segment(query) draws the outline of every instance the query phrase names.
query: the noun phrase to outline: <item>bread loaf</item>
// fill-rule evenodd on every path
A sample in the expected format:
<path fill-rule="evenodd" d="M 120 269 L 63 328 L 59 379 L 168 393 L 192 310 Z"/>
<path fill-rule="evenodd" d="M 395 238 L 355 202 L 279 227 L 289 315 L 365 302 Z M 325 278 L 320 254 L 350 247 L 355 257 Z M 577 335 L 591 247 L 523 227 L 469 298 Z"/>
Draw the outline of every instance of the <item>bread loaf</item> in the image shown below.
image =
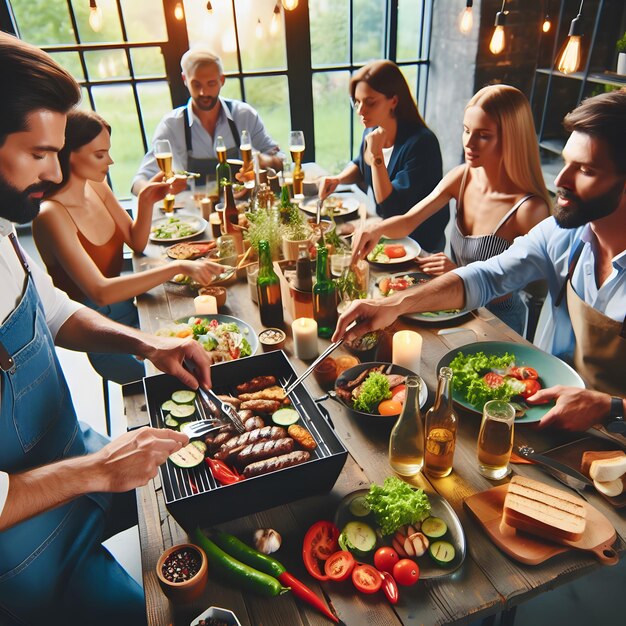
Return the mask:
<path fill-rule="evenodd" d="M 585 451 L 582 456 L 581 463 L 581 472 L 588 477 L 590 477 L 589 473 L 591 464 L 593 461 L 626 456 L 624 452 L 620 450 L 614 450 L 612 451 Z"/>
<path fill-rule="evenodd" d="M 626 474 L 626 455 L 622 455 L 613 458 L 601 459 L 593 461 L 590 466 L 589 473 L 590 477 L 595 481 L 602 482 L 610 482 L 619 479 L 622 475 Z"/>
<path fill-rule="evenodd" d="M 583 500 L 566 492 L 532 479 L 516 476 L 510 482 L 503 509 L 503 522 L 517 529 L 557 542 L 565 540 L 576 541 L 582 537 L 586 526 L 586 509 Z"/>

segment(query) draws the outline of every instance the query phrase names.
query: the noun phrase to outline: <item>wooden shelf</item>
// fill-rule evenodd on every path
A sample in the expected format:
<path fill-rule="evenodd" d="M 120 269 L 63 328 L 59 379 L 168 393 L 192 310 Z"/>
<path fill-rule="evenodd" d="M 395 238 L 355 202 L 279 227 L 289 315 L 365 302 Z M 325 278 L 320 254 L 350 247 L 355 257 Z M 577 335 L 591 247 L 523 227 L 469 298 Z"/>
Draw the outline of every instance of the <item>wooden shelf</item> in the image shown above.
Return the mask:
<path fill-rule="evenodd" d="M 607 84 L 618 87 L 626 86 L 626 76 L 620 75 L 614 72 L 604 71 L 606 72 L 590 72 L 586 79 L 588 82 L 600 84 Z M 583 72 L 578 72 L 567 74 L 565 74 L 557 70 L 553 70 L 549 68 L 537 68 L 537 73 L 547 75 L 552 74 L 554 77 L 565 78 L 581 81 L 585 80 L 585 76 Z"/>

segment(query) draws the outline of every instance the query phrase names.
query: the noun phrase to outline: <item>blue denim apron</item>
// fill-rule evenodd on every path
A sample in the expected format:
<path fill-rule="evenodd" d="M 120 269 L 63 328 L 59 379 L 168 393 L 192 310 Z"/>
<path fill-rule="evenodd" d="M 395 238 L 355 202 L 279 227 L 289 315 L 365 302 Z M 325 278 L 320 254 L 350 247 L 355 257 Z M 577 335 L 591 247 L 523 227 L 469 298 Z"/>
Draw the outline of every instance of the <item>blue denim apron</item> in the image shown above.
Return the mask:
<path fill-rule="evenodd" d="M 106 510 L 110 507 L 111 494 L 91 494 L 24 521 L 0 533 L 0 625 L 47 623 L 79 624 L 142 624 L 145 620 L 145 606 L 141 589 L 101 545 Z M 10 474 L 90 452 L 102 446 L 104 440 L 93 432 L 83 433 L 77 420 L 67 385 L 54 349 L 54 344 L 45 320 L 45 314 L 28 267 L 15 238 L 10 237 L 27 275 L 26 286 L 21 301 L 0 328 L 2 393 L 0 409 L 0 469 Z"/>

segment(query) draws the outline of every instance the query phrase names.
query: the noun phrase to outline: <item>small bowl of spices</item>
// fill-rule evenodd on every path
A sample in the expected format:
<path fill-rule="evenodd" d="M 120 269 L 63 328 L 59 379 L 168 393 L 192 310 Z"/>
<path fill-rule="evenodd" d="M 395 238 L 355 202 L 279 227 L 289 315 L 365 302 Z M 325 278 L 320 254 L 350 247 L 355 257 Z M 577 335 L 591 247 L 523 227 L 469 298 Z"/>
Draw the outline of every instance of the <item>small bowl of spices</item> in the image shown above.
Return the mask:
<path fill-rule="evenodd" d="M 268 352 L 281 349 L 285 346 L 286 335 L 284 331 L 278 328 L 268 328 L 259 333 L 258 338 L 264 352 Z"/>
<path fill-rule="evenodd" d="M 174 602 L 189 602 L 199 597 L 204 590 L 208 579 L 207 559 L 205 553 L 194 544 L 180 544 L 165 550 L 157 562 L 156 571 L 159 582 L 163 591 L 168 598 Z"/>

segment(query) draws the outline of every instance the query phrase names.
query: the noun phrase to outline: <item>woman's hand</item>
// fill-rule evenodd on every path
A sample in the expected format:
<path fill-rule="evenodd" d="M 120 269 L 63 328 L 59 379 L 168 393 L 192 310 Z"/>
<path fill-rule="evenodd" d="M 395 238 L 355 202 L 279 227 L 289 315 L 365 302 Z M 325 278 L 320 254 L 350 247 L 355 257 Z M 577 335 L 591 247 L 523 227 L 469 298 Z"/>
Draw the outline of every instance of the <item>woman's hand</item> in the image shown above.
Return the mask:
<path fill-rule="evenodd" d="M 340 182 L 339 177 L 323 177 L 320 182 L 319 189 L 319 198 L 323 200 L 327 197 L 336 189 Z"/>
<path fill-rule="evenodd" d="M 195 281 L 200 284 L 205 286 L 211 283 L 215 277 L 220 275 L 224 270 L 226 266 L 204 259 L 199 260 L 181 261 L 180 263 L 181 273 L 191 277 Z"/>
<path fill-rule="evenodd" d="M 379 222 L 374 224 L 364 224 L 357 229 L 353 237 L 352 248 L 352 258 L 351 263 L 355 263 L 361 259 L 365 258 L 375 247 L 378 243 L 382 235 L 380 225 L 384 222 Z"/>
<path fill-rule="evenodd" d="M 415 258 L 415 261 L 418 265 L 421 272 L 434 276 L 438 276 L 448 272 L 457 267 L 445 254 L 440 252 L 424 257 L 419 257 Z"/>
<path fill-rule="evenodd" d="M 175 195 L 185 190 L 187 186 L 187 177 L 183 175 L 176 175 L 167 181 L 163 181 L 163 174 L 160 172 L 156 174 L 138 194 L 138 202 L 143 201 L 151 205 L 162 200 L 167 194 L 171 194 Z"/>
<path fill-rule="evenodd" d="M 371 166 L 376 157 L 382 157 L 383 153 L 382 151 L 385 146 L 387 138 L 386 132 L 382 127 L 378 127 L 366 136 L 365 141 L 364 158 L 366 163 Z"/>

